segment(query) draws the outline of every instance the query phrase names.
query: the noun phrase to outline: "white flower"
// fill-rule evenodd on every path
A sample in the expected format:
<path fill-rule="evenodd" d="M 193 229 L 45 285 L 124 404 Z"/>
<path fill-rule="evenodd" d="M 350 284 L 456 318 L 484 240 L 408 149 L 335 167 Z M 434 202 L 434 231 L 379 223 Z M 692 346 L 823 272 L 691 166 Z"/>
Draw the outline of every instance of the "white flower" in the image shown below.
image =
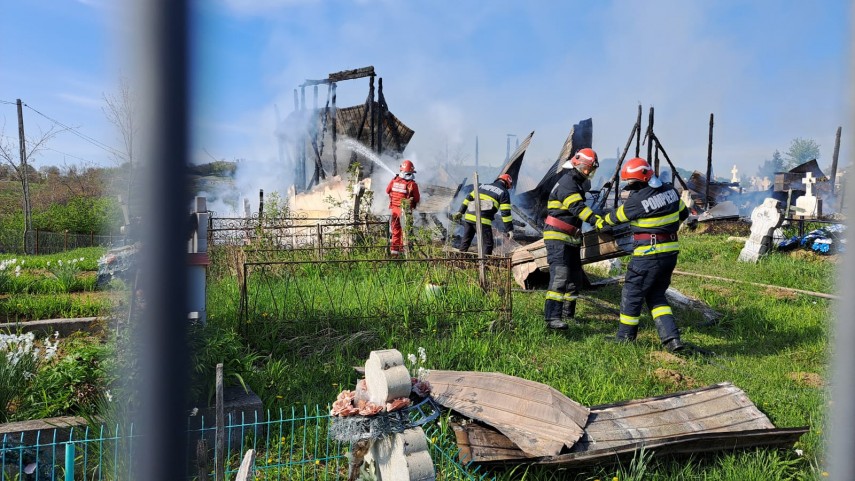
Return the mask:
<path fill-rule="evenodd" d="M 418 350 L 419 359 L 421 363 L 425 363 L 426 361 L 426 352 L 424 348 L 423 347 L 419 347 Z"/>
<path fill-rule="evenodd" d="M 803 456 L 803 450 L 799 449 L 795 449 L 795 453 L 799 456 Z"/>
<path fill-rule="evenodd" d="M 106 390 L 105 392 L 105 396 L 108 402 L 112 402 L 113 401 L 113 397 L 109 390 Z"/>
<path fill-rule="evenodd" d="M 412 365 L 415 365 L 416 361 L 416 356 L 413 354 L 411 353 L 407 355 L 408 362 Z"/>
<path fill-rule="evenodd" d="M 57 331 L 55 331 L 53 335 L 54 339 L 58 339 L 59 337 L 59 332 Z"/>

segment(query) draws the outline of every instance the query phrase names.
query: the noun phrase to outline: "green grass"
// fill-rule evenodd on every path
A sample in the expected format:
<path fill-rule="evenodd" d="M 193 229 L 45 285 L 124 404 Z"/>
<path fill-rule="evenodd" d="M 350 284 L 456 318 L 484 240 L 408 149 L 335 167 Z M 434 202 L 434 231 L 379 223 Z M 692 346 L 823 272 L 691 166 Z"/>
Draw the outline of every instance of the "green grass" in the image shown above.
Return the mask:
<path fill-rule="evenodd" d="M 617 329 L 620 289 L 619 285 L 584 294 L 611 308 L 612 313 L 582 299 L 577 314 L 587 322 L 562 333 L 547 332 L 543 320 L 543 293 L 514 292 L 512 326 L 492 331 L 483 316 L 468 314 L 449 315 L 450 306 L 438 306 L 431 311 L 366 320 L 328 318 L 320 327 L 315 319 L 282 327 L 272 320 L 257 324 L 248 338 L 235 335 L 239 289 L 233 277 L 216 280 L 209 285 L 207 335 L 216 341 L 216 348 L 202 351 L 195 362 L 208 367 L 226 361 L 227 375 L 239 375 L 260 395 L 267 408 L 276 409 L 300 405 L 330 404 L 341 389 L 352 389 L 358 377 L 350 367 L 363 364 L 372 349 L 396 348 L 405 355 L 425 347 L 428 368 L 503 372 L 549 385 L 587 406 L 665 394 L 729 380 L 741 388 L 778 427 L 810 426 L 810 431 L 797 444 L 804 456 L 792 452 L 771 450 L 725 452 L 684 459 L 639 459 L 635 465 L 607 466 L 572 471 L 537 468 L 492 473 L 506 479 L 574 479 L 714 479 L 814 479 L 823 460 L 822 435 L 828 401 L 823 387 L 795 379 L 798 373 L 809 373 L 819 380 L 828 379 L 828 350 L 830 301 L 803 295 L 791 295 L 756 287 L 674 275 L 673 286 L 688 295 L 700 298 L 725 315 L 717 326 L 698 327 L 698 313 L 674 309 L 685 340 L 717 353 L 711 358 L 690 357 L 680 364 L 658 356 L 662 352 L 648 313 L 642 316 L 639 340 L 635 345 L 615 345 L 604 340 Z M 755 265 L 735 262 L 742 246 L 721 236 L 685 235 L 681 241 L 680 270 L 817 291 L 834 292 L 834 266 L 828 258 L 774 253 Z M 304 288 L 319 293 L 330 286 L 350 292 L 348 286 L 371 285 L 371 276 L 350 276 L 348 285 L 335 270 L 319 265 L 313 279 L 326 279 L 326 285 L 291 286 L 289 293 Z M 684 377 L 679 384 L 656 375 L 659 368 L 679 371 Z M 213 382 L 209 375 L 201 375 L 198 380 L 205 387 Z M 256 343 L 258 336 L 270 335 L 275 342 Z M 269 300 L 279 299 L 288 292 L 273 290 Z M 357 302 L 345 295 L 342 304 Z"/>
<path fill-rule="evenodd" d="M 0 260 L 11 259 L 26 259 L 25 267 L 29 269 L 46 269 L 49 261 L 53 265 L 60 260 L 67 262 L 73 259 L 83 258 L 84 260 L 80 262 L 80 269 L 86 271 L 95 271 L 98 267 L 97 261 L 105 253 L 107 249 L 102 247 L 87 247 L 70 250 L 65 252 L 54 254 L 31 256 L 25 256 L 13 254 L 0 254 Z"/>

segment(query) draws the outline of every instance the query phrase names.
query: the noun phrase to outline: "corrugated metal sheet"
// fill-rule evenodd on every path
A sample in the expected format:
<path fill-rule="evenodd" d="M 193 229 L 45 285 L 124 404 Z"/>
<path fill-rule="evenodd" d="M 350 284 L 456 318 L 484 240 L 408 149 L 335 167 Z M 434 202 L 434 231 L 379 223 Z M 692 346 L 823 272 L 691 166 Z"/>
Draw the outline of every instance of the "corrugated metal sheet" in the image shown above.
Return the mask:
<path fill-rule="evenodd" d="M 552 388 L 543 384 L 500 373 L 431 370 L 427 377 L 432 387 L 432 395 L 435 401 L 445 407 L 493 426 L 530 457 L 558 455 L 564 447 L 571 448 L 583 434 L 582 427 L 587 422 L 589 410 Z"/>
<path fill-rule="evenodd" d="M 533 459 L 506 437 L 491 428 L 474 423 L 456 427 L 455 431 L 461 451 L 461 458 L 478 462 L 533 462 L 541 464 L 582 465 L 631 458 L 634 453 L 643 447 L 659 455 L 711 451 L 756 446 L 791 446 L 808 428 L 793 428 L 777 429 L 765 415 L 759 411 L 742 390 L 730 383 L 721 383 L 709 387 L 650 398 L 592 407 L 584 436 L 565 454 Z"/>

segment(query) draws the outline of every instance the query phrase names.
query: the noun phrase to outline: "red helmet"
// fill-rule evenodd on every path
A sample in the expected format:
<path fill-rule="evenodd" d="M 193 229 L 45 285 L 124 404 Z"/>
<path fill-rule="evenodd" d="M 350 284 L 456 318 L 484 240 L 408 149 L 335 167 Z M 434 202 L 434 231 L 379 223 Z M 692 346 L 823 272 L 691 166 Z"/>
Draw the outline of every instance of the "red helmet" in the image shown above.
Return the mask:
<path fill-rule="evenodd" d="M 636 157 L 628 160 L 623 165 L 620 172 L 620 179 L 626 181 L 639 181 L 647 183 L 652 177 L 654 173 L 648 162 L 645 159 Z"/>
<path fill-rule="evenodd" d="M 511 176 L 509 174 L 505 173 L 498 176 L 497 180 L 501 180 L 505 184 L 506 188 L 510 189 L 511 188 L 513 184 L 513 180 Z"/>
<path fill-rule="evenodd" d="M 416 173 L 415 169 L 414 168 L 414 164 L 409 160 L 405 160 L 401 163 L 400 168 L 400 172 L 405 173 Z"/>
<path fill-rule="evenodd" d="M 583 148 L 578 151 L 570 160 L 573 167 L 579 170 L 579 167 L 587 166 L 591 169 L 597 169 L 599 166 L 597 154 L 592 148 Z"/>

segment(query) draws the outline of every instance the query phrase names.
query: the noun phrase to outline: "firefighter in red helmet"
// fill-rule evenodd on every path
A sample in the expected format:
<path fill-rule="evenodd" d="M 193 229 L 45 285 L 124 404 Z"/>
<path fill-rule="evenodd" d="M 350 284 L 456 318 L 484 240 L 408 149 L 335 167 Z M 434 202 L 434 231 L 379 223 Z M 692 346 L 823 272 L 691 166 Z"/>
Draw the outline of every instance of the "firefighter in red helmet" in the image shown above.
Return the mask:
<path fill-rule="evenodd" d="M 492 255 L 494 244 L 492 227 L 493 217 L 500 212 L 505 231 L 509 238 L 513 239 L 513 230 L 510 195 L 508 191 L 513 187 L 513 178 L 507 173 L 498 176 L 496 180 L 489 184 L 482 184 L 478 189 L 478 200 L 480 204 L 482 229 L 480 242 L 484 245 L 484 255 Z M 467 251 L 476 233 L 475 188 L 469 194 L 464 200 L 459 210 L 452 217 L 455 221 L 464 220 L 463 225 L 464 229 L 457 248 L 461 251 Z"/>
<path fill-rule="evenodd" d="M 562 165 L 566 171 L 557 182 L 550 193 L 547 204 L 548 214 L 546 218 L 543 237 L 546 248 L 550 277 L 544 308 L 544 318 L 548 329 L 562 330 L 568 328 L 568 322 L 576 322 L 575 313 L 577 300 L 584 277 L 581 261 L 582 229 L 583 221 L 595 226 L 600 218 L 585 203 L 585 197 L 590 188 L 590 181 L 599 165 L 596 152 L 590 148 L 582 148 Z"/>
<path fill-rule="evenodd" d="M 630 222 L 633 239 L 633 254 L 627 269 L 621 300 L 620 319 L 616 340 L 622 342 L 630 342 L 636 339 L 642 306 L 646 303 L 663 346 L 670 351 L 679 351 L 685 348 L 665 294 L 670 284 L 672 274 L 676 265 L 679 249 L 677 234 L 680 223 L 688 217 L 688 210 L 671 183 L 664 183 L 656 176 L 646 159 L 634 158 L 625 162 L 620 171 L 620 179 L 629 183 L 625 188 L 631 193 L 622 205 L 604 215 L 597 225 L 601 230 L 604 226 Z"/>
<path fill-rule="evenodd" d="M 410 160 L 404 160 L 400 166 L 400 173 L 395 176 L 387 186 L 386 191 L 390 198 L 390 206 L 391 215 L 390 224 L 391 236 L 390 251 L 391 255 L 396 256 L 402 252 L 403 248 L 403 232 L 401 224 L 402 201 L 407 200 L 410 212 L 416 208 L 420 200 L 420 195 L 418 185 L 414 179 L 415 170 L 414 165 Z"/>

